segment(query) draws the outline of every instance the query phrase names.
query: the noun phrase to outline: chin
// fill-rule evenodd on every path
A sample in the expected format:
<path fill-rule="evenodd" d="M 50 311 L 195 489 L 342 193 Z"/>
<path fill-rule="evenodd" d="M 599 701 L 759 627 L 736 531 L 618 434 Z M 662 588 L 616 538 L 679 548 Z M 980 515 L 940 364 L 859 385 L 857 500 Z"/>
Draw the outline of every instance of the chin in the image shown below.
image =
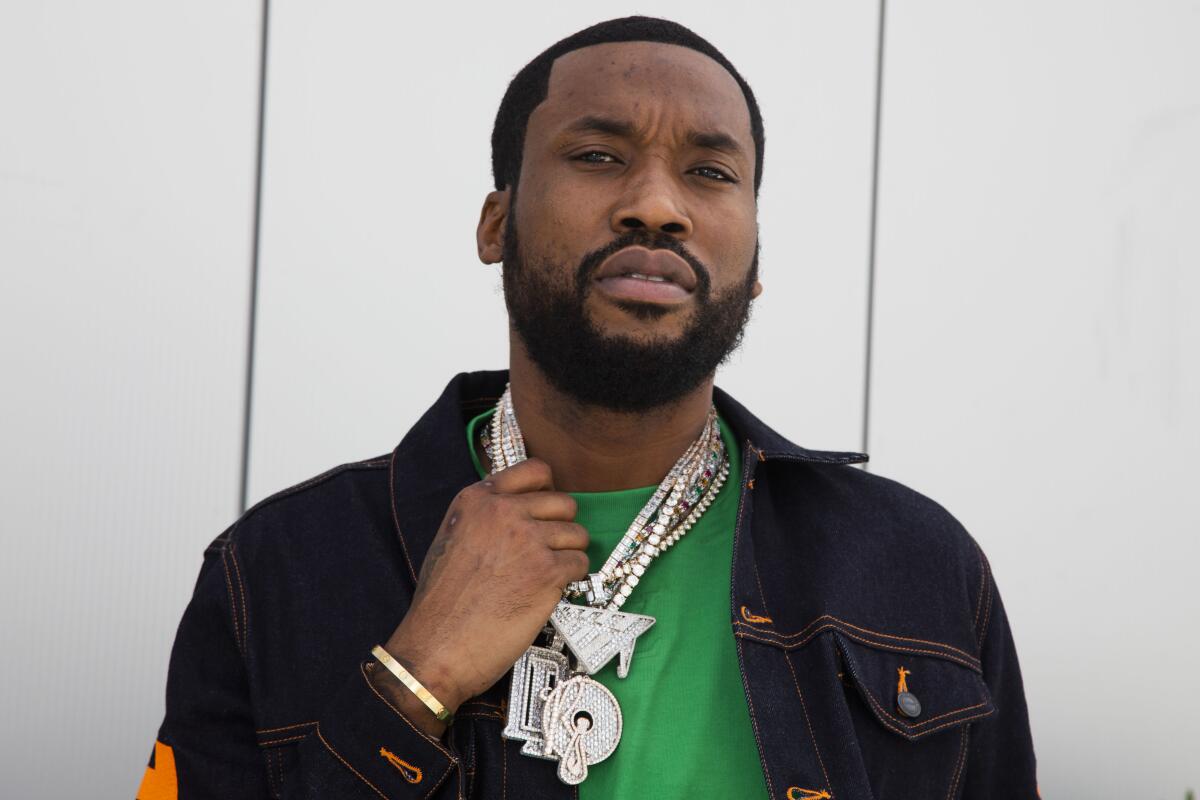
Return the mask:
<path fill-rule="evenodd" d="M 670 305 L 647 302 L 622 300 L 605 302 L 601 309 L 593 309 L 589 315 L 594 325 L 604 333 L 628 335 L 639 332 L 655 337 L 681 333 L 690 315 L 688 306 Z"/>
<path fill-rule="evenodd" d="M 604 320 L 597 322 L 596 327 L 604 338 L 619 339 L 640 344 L 644 343 L 671 344 L 683 337 L 685 325 L 682 320 L 657 318 L 646 319 L 636 318 L 626 315 L 622 320 Z"/>

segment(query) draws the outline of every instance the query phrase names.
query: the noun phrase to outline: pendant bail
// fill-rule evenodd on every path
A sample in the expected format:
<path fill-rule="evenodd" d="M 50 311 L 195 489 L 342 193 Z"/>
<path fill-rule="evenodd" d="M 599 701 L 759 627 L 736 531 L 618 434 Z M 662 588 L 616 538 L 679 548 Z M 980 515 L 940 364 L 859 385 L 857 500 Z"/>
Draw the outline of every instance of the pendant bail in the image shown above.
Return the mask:
<path fill-rule="evenodd" d="M 604 586 L 604 577 L 598 573 L 590 573 L 587 578 L 589 586 L 585 591 L 585 597 L 588 604 L 593 606 L 604 605 L 611 599 L 611 592 Z"/>

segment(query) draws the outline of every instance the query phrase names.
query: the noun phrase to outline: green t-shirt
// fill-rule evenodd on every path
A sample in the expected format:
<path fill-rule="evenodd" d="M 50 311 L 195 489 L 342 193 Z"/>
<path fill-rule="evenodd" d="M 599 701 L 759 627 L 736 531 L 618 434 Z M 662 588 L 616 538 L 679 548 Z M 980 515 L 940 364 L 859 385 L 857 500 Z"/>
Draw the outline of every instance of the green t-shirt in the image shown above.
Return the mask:
<path fill-rule="evenodd" d="M 721 430 L 731 462 L 730 477 L 710 507 L 682 540 L 653 562 L 622 610 L 656 617 L 656 624 L 638 639 L 627 679 L 616 677 L 616 658 L 594 676 L 615 694 L 622 709 L 623 733 L 616 752 L 605 761 L 589 767 L 588 777 L 579 787 L 579 800 L 645 797 L 662 798 L 751 798 L 768 796 L 744 693 L 730 621 L 730 584 L 741 458 L 733 436 L 722 420 Z M 593 571 L 597 571 L 656 488 L 652 486 L 621 491 L 571 494 L 578 504 L 577 520 L 591 535 L 588 553 Z M 470 421 L 466 433 L 479 475 L 485 475 L 474 446 L 479 424 L 493 413 L 489 410 Z"/>

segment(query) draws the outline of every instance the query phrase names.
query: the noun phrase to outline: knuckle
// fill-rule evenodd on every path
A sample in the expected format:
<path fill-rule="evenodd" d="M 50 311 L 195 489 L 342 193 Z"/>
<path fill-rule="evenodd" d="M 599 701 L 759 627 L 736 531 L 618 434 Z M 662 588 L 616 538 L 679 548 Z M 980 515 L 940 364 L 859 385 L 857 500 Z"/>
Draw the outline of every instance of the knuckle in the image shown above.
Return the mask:
<path fill-rule="evenodd" d="M 503 494 L 498 494 L 489 497 L 486 502 L 488 513 L 496 516 L 511 515 L 515 509 L 516 504 L 512 496 Z"/>
<path fill-rule="evenodd" d="M 475 483 L 464 488 L 456 495 L 454 503 L 466 506 L 472 506 L 478 503 L 484 497 L 488 494 L 488 490 L 479 483 Z"/>
<path fill-rule="evenodd" d="M 565 561 L 569 577 L 573 579 L 577 578 L 581 578 L 587 574 L 589 570 L 590 564 L 587 554 L 582 551 L 571 551 Z"/>

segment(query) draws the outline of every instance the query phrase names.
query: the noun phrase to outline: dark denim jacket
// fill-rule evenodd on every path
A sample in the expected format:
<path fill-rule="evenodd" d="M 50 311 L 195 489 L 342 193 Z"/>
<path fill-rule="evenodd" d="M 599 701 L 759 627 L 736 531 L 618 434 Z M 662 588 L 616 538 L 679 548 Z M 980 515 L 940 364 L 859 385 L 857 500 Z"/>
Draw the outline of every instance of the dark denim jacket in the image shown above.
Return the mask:
<path fill-rule="evenodd" d="M 465 443 L 464 421 L 494 403 L 505 383 L 505 372 L 460 374 L 390 455 L 339 467 L 258 503 L 208 547 L 193 598 L 183 617 L 170 661 L 166 714 L 149 777 L 166 782 L 175 771 L 179 798 L 573 798 L 575 790 L 558 782 L 553 763 L 519 755 L 520 743 L 501 740 L 507 679 L 462 706 L 443 740 L 427 738 L 371 687 L 364 672 L 372 645 L 386 640 L 406 611 L 423 557 L 453 496 L 477 478 Z M 730 598 L 730 635 L 734 637 L 767 792 L 771 798 L 861 800 L 1036 797 L 1035 764 L 1018 664 L 1008 624 L 985 557 L 973 539 L 942 507 L 901 485 L 849 466 L 866 456 L 805 450 L 772 431 L 720 390 L 715 404 L 744 446 Z M 897 707 L 899 669 L 922 707 L 917 717 L 904 716 Z"/>

